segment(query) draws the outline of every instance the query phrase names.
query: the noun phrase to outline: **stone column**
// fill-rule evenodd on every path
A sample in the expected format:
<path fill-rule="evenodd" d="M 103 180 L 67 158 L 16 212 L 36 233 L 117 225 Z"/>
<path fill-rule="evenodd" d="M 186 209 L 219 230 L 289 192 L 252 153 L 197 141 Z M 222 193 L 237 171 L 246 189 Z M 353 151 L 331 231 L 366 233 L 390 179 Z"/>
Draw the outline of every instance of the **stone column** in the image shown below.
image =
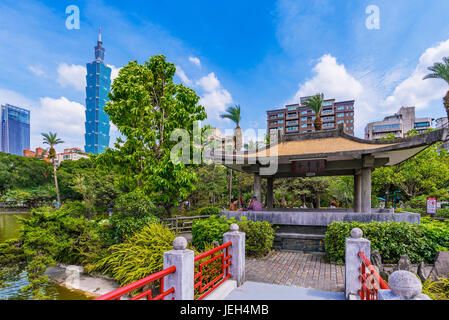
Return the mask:
<path fill-rule="evenodd" d="M 164 253 L 163 258 L 163 269 L 173 266 L 177 267 L 175 273 L 167 275 L 164 280 L 164 289 L 166 290 L 172 287 L 176 290 L 174 293 L 166 297 L 167 300 L 173 298 L 176 300 L 194 300 L 194 251 L 186 249 L 187 245 L 187 240 L 183 237 L 179 237 L 174 240 L 173 245 L 174 249 Z"/>
<path fill-rule="evenodd" d="M 378 300 L 431 300 L 428 296 L 422 293 L 422 284 L 419 278 L 414 274 L 408 271 L 403 270 L 399 270 L 392 273 L 388 279 L 390 290 L 379 290 L 378 295 Z"/>
<path fill-rule="evenodd" d="M 232 244 L 228 249 L 231 256 L 231 265 L 229 271 L 231 275 L 231 279 L 236 280 L 237 286 L 241 286 L 245 280 L 245 233 L 238 231 L 240 227 L 236 224 L 232 224 L 230 227 L 230 232 L 224 233 L 223 236 L 223 243 L 232 242 Z"/>
<path fill-rule="evenodd" d="M 358 292 L 361 288 L 361 282 L 359 279 L 361 263 L 361 259 L 358 255 L 359 252 L 363 252 L 366 257 L 370 260 L 370 241 L 366 239 L 362 238 L 363 234 L 362 230 L 358 228 L 354 228 L 351 232 L 351 238 L 346 238 L 345 243 L 345 296 L 347 300 L 357 299 L 358 295 Z"/>
<path fill-rule="evenodd" d="M 261 189 L 261 177 L 258 173 L 254 173 L 254 196 L 256 196 L 258 201 L 262 202 Z"/>
<path fill-rule="evenodd" d="M 354 197 L 353 204 L 354 212 L 360 213 L 361 211 L 361 188 L 362 184 L 361 179 L 362 181 L 361 172 L 359 171 L 354 174 Z"/>
<path fill-rule="evenodd" d="M 371 212 L 371 177 L 372 169 L 370 168 L 363 168 L 361 171 L 361 185 L 362 183 L 361 190 L 361 212 L 370 214 Z"/>
<path fill-rule="evenodd" d="M 266 201 L 266 205 L 268 209 L 269 209 L 273 208 L 274 194 L 274 177 L 268 177 L 267 180 L 267 188 Z"/>

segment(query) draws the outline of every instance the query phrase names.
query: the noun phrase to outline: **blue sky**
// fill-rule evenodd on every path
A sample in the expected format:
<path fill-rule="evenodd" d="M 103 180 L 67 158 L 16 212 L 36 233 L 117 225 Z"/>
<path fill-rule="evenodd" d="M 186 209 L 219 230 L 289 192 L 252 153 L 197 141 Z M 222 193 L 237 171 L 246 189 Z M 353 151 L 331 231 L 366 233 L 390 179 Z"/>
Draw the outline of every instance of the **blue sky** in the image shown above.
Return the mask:
<path fill-rule="evenodd" d="M 441 100 L 448 88 L 443 81 L 422 79 L 427 67 L 445 56 L 449 56 L 449 2 L 445 0 L 422 1 L 341 0 L 217 1 L 74 1 L 19 1 L 1 0 L 0 8 L 0 103 L 6 102 L 30 108 L 32 112 L 32 148 L 41 145 L 40 131 L 56 131 L 67 143 L 63 147 L 84 146 L 84 65 L 93 59 L 93 49 L 101 25 L 107 63 L 116 71 L 131 60 L 137 60 L 142 63 L 152 55 L 163 54 L 178 67 L 176 82 L 182 82 L 197 92 L 209 115 L 207 122 L 222 129 L 233 128 L 232 123 L 219 120 L 218 116 L 228 105 L 241 104 L 243 112 L 242 129 L 266 129 L 266 110 L 283 107 L 287 103 L 298 101 L 300 96 L 324 92 L 326 97 L 342 100 L 356 99 L 355 121 L 356 135 L 362 137 L 367 121 L 380 120 L 387 114 L 395 112 L 402 106 L 416 106 L 418 116 L 443 117 L 444 111 Z M 68 30 L 65 25 L 67 5 L 77 5 L 80 10 L 80 30 Z M 365 11 L 369 5 L 377 5 L 380 13 L 380 30 L 368 30 L 364 23 L 369 16 Z M 114 129 L 112 136 L 118 135 Z"/>

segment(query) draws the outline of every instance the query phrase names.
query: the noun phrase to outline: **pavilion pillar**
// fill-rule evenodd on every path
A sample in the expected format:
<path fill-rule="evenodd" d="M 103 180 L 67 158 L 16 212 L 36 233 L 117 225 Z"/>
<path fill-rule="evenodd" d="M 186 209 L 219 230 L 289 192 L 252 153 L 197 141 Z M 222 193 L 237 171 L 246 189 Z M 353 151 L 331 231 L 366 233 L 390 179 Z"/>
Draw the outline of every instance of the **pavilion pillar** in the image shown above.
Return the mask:
<path fill-rule="evenodd" d="M 361 206 L 361 198 L 362 184 L 362 180 L 361 171 L 357 169 L 354 175 L 354 197 L 353 204 L 354 212 L 360 213 L 362 211 Z"/>
<path fill-rule="evenodd" d="M 361 212 L 364 213 L 371 213 L 371 177 L 372 169 L 370 168 L 363 168 L 361 171 L 361 180 L 362 184 L 361 193 Z"/>
<path fill-rule="evenodd" d="M 258 173 L 254 173 L 254 196 L 256 196 L 258 201 L 260 202 L 262 201 L 261 190 L 261 177 Z"/>
<path fill-rule="evenodd" d="M 274 192 L 274 176 L 273 178 L 272 176 L 267 178 L 267 188 L 266 201 L 266 205 L 269 209 L 273 208 Z"/>

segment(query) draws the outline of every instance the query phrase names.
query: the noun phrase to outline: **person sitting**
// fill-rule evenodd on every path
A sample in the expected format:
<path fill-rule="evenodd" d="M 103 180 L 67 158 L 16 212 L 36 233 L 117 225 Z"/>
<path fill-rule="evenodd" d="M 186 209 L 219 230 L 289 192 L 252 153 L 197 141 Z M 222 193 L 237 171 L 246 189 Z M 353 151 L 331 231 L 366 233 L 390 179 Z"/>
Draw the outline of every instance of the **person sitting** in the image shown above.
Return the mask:
<path fill-rule="evenodd" d="M 230 211 L 238 211 L 238 207 L 237 209 L 238 204 L 238 200 L 234 198 L 233 198 L 230 205 L 229 210 Z"/>
<path fill-rule="evenodd" d="M 247 208 L 248 211 L 263 211 L 263 204 L 258 201 L 256 196 L 253 196 L 251 199 L 249 204 Z"/>

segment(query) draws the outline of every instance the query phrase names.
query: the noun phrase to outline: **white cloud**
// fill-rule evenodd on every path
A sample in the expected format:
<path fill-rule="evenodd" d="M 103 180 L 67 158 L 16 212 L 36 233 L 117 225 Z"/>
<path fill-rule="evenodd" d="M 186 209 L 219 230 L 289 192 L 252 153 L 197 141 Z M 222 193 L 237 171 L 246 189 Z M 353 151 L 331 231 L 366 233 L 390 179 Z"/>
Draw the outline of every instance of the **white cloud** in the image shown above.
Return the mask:
<path fill-rule="evenodd" d="M 200 100 L 200 104 L 202 104 L 206 109 L 209 119 L 219 119 L 219 114 L 225 111 L 227 105 L 233 102 L 232 96 L 227 90 L 222 87 L 220 82 L 213 72 L 207 75 L 196 81 L 196 85 L 203 89 L 205 91 Z"/>
<path fill-rule="evenodd" d="M 176 66 L 176 73 L 181 79 L 184 84 L 188 85 L 192 85 L 192 80 L 189 79 L 182 68 L 180 66 Z"/>
<path fill-rule="evenodd" d="M 71 101 L 64 97 L 61 97 L 57 99 L 48 97 L 41 98 L 37 101 L 30 100 L 13 91 L 2 89 L 0 87 L 0 104 L 7 103 L 30 110 L 31 125 L 30 128 L 30 140 L 31 148 L 42 147 L 47 147 L 42 144 L 41 132 L 56 132 L 65 143 L 57 146 L 56 150 L 61 153 L 64 148 L 73 147 L 79 147 L 84 148 L 84 129 L 85 115 L 84 113 L 85 107 L 79 103 Z"/>
<path fill-rule="evenodd" d="M 301 97 L 313 95 L 319 93 L 324 93 L 325 99 L 334 98 L 339 101 L 355 100 L 355 125 L 356 135 L 362 136 L 362 131 L 368 120 L 376 119 L 376 106 L 378 99 L 372 90 L 370 90 L 368 85 L 357 79 L 347 71 L 344 65 L 338 63 L 335 57 L 328 54 L 321 57 L 313 69 L 314 77 L 301 84 L 293 99 L 288 103 L 298 103 Z"/>
<path fill-rule="evenodd" d="M 442 99 L 447 91 L 447 84 L 442 80 L 435 80 L 433 79 L 423 80 L 424 76 L 431 72 L 426 69 L 431 66 L 436 62 L 442 62 L 442 58 L 449 55 L 449 40 L 440 43 L 436 46 L 428 49 L 421 55 L 419 62 L 412 74 L 404 80 L 396 87 L 391 95 L 387 97 L 383 104 L 387 107 L 396 107 L 398 110 L 400 106 L 414 106 L 418 109 L 426 109 L 433 100 Z"/>
<path fill-rule="evenodd" d="M 195 57 L 191 57 L 193 56 L 189 57 L 189 61 L 197 66 L 201 66 L 201 63 L 199 58 Z"/>
<path fill-rule="evenodd" d="M 37 66 L 29 66 L 28 69 L 29 70 L 34 74 L 35 74 L 35 75 L 40 77 L 45 76 L 45 72 L 43 71 L 41 67 Z"/>
<path fill-rule="evenodd" d="M 113 65 L 107 65 L 112 69 L 111 72 L 111 82 L 117 77 L 118 77 L 119 72 L 121 68 L 118 68 Z"/>
<path fill-rule="evenodd" d="M 57 70 L 58 75 L 57 82 L 63 87 L 71 87 L 76 90 L 81 91 L 85 90 L 86 84 L 86 76 L 87 72 L 85 67 L 80 65 L 69 65 L 65 63 L 60 63 Z"/>

